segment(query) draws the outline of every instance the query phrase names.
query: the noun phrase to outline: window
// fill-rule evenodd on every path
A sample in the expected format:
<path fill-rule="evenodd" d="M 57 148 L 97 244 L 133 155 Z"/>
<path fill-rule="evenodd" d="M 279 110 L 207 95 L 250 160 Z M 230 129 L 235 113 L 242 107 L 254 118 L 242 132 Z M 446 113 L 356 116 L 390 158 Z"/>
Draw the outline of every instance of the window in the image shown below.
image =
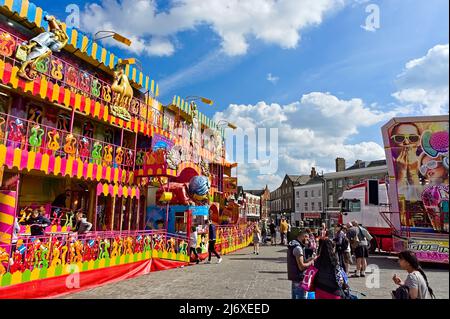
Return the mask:
<path fill-rule="evenodd" d="M 355 200 L 353 201 L 349 201 L 349 208 L 350 212 L 360 212 L 361 210 L 361 201 L 359 200 Z"/>
<path fill-rule="evenodd" d="M 314 211 L 315 211 L 315 204 L 313 201 L 311 204 L 311 210 Z"/>
<path fill-rule="evenodd" d="M 322 196 L 321 195 L 321 190 L 319 188 L 318 193 L 318 197 Z"/>
<path fill-rule="evenodd" d="M 318 202 L 318 210 L 321 211 L 322 211 L 322 203 L 320 202 Z"/>
<path fill-rule="evenodd" d="M 353 179 L 349 179 L 347 182 L 348 187 L 349 186 L 353 186 L 354 184 Z"/>
<path fill-rule="evenodd" d="M 333 195 L 329 195 L 328 199 L 329 205 L 330 206 L 334 205 L 333 204 Z"/>
<path fill-rule="evenodd" d="M 338 187 L 341 188 L 343 187 L 343 181 L 344 180 L 340 179 L 338 181 Z"/>
<path fill-rule="evenodd" d="M 311 197 L 314 197 L 314 190 L 311 190 Z"/>
<path fill-rule="evenodd" d="M 333 182 L 332 181 L 328 181 L 328 188 L 331 188 L 329 189 L 333 188 Z"/>
<path fill-rule="evenodd" d="M 307 198 L 308 196 L 308 191 L 304 191 L 304 197 Z"/>
<path fill-rule="evenodd" d="M 304 211 L 308 211 L 308 203 L 306 203 L 308 202 L 304 203 Z"/>
<path fill-rule="evenodd" d="M 301 196 L 299 194 L 301 193 L 298 191 L 296 191 L 296 197 L 298 198 Z"/>
<path fill-rule="evenodd" d="M 300 208 L 300 203 L 297 202 L 296 204 L 296 208 Z"/>

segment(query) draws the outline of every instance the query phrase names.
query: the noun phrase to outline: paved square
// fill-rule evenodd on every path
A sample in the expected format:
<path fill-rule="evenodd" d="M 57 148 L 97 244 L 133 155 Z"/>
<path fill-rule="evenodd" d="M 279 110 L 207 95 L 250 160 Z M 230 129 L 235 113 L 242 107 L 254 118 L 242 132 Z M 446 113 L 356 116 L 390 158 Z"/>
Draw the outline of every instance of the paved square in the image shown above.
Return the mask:
<path fill-rule="evenodd" d="M 171 270 L 155 272 L 143 276 L 65 296 L 65 298 L 142 298 L 147 299 L 166 298 L 183 299 L 187 298 L 194 299 L 224 298 L 229 299 L 283 299 L 290 298 L 290 283 L 287 279 L 286 253 L 287 249 L 282 246 L 262 246 L 258 256 L 253 254 L 253 247 L 249 247 L 228 255 L 223 256 L 223 262 L 217 265 L 214 257 L 211 264 L 200 264 Z M 369 259 L 369 264 L 378 266 L 380 282 L 379 288 L 368 288 L 374 285 L 376 275 L 369 275 L 365 278 L 350 278 L 351 288 L 368 296 L 362 298 L 375 299 L 391 299 L 390 293 L 395 287 L 391 279 L 393 274 L 397 273 L 403 278 L 406 274 L 400 270 L 394 257 L 376 255 Z M 449 298 L 449 270 L 442 266 L 425 267 L 425 271 L 434 290 L 437 298 Z"/>

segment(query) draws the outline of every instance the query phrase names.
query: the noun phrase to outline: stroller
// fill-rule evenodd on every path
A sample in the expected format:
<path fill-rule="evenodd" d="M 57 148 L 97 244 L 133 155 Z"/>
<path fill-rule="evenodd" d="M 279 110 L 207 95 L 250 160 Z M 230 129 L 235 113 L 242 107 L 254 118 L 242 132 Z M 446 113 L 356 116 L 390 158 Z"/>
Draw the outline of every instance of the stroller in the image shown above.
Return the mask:
<path fill-rule="evenodd" d="M 339 271 L 340 276 L 343 281 L 343 286 L 341 287 L 344 295 L 344 299 L 361 299 L 361 297 L 366 297 L 366 294 L 363 293 L 355 290 L 350 289 L 348 277 L 347 273 L 341 268 Z"/>
<path fill-rule="evenodd" d="M 363 293 L 358 291 L 348 288 L 343 290 L 345 295 L 344 299 L 351 299 L 349 300 L 361 299 L 362 297 L 366 297 L 366 294 Z"/>

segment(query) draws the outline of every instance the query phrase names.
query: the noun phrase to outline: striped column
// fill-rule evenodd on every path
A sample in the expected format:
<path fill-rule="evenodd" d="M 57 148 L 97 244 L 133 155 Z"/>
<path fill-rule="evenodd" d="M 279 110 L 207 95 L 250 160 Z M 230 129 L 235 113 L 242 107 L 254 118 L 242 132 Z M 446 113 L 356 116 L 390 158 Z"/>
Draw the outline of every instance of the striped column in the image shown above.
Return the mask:
<path fill-rule="evenodd" d="M 0 247 L 6 250 L 9 255 L 11 248 L 11 242 L 13 231 L 15 215 L 16 197 L 16 191 L 0 191 Z"/>

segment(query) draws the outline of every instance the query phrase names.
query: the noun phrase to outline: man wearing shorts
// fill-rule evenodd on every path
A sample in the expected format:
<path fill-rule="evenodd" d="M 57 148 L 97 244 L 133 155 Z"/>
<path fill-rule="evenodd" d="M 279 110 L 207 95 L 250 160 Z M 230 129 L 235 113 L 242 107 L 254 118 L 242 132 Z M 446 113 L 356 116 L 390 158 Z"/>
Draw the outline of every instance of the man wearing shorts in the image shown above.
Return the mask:
<path fill-rule="evenodd" d="M 356 243 L 355 247 L 356 267 L 356 273 L 351 277 L 365 277 L 365 271 L 367 266 L 368 250 L 368 246 L 372 238 L 373 238 L 365 228 L 359 225 L 357 221 L 353 221 L 352 224 L 356 235 L 354 239 Z"/>

